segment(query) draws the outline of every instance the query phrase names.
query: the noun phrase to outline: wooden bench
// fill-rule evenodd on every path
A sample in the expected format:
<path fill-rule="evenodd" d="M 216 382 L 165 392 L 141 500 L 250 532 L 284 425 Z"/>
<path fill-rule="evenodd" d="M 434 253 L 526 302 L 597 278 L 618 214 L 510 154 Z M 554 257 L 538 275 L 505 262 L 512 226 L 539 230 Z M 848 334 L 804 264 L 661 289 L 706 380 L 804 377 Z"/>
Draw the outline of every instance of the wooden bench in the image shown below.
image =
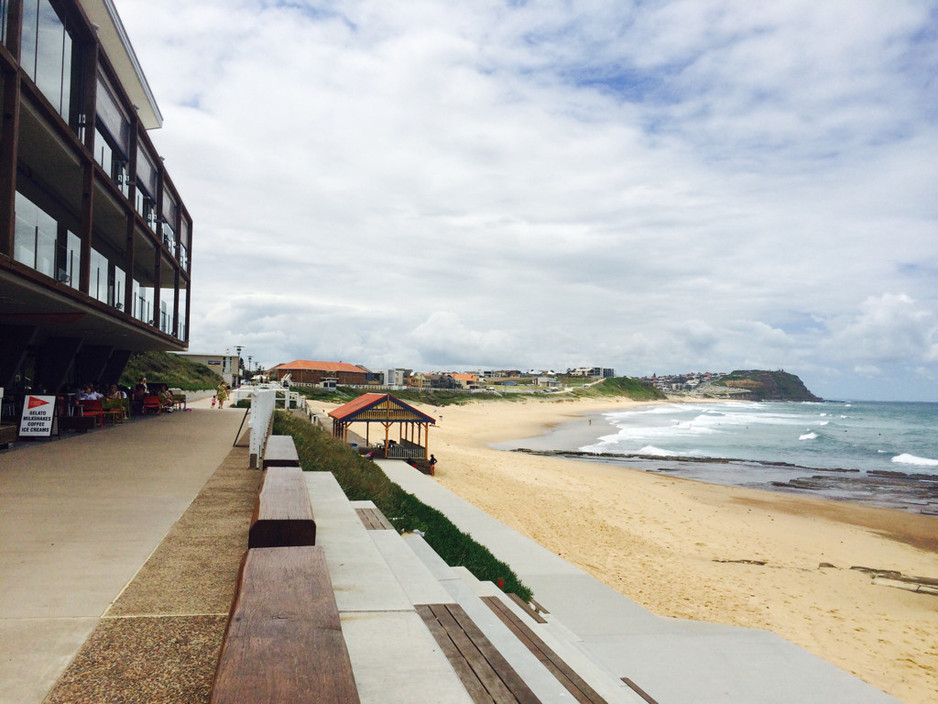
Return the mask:
<path fill-rule="evenodd" d="M 360 702 L 323 551 L 319 546 L 249 549 L 241 569 L 238 592 L 232 608 L 213 683 L 210 704 L 296 702 L 316 702 L 322 704 L 356 704 Z"/>
<path fill-rule="evenodd" d="M 293 437 L 288 435 L 271 435 L 268 439 L 264 449 L 262 468 L 266 469 L 269 467 L 299 467 L 300 465 L 298 456 Z"/>
<path fill-rule="evenodd" d="M 303 473 L 299 467 L 272 467 L 265 472 L 249 532 L 249 548 L 264 548 L 315 545 L 316 526 Z"/>

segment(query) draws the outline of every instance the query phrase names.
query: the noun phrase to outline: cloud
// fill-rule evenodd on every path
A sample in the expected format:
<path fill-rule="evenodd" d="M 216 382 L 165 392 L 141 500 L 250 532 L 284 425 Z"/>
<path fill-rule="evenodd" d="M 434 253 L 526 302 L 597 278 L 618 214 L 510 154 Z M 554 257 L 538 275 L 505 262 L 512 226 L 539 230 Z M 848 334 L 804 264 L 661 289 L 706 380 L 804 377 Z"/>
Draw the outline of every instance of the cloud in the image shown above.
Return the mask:
<path fill-rule="evenodd" d="M 902 361 L 915 362 L 938 362 L 938 320 L 932 312 L 919 307 L 917 303 L 907 295 L 886 293 L 878 297 L 870 297 L 862 305 L 859 312 L 849 320 L 833 322 L 830 347 L 849 359 L 865 361 L 871 364 Z"/>
<path fill-rule="evenodd" d="M 554 367 L 599 364 L 627 373 L 762 365 L 842 380 L 841 394 L 863 394 L 855 365 L 938 370 L 932 316 L 938 309 L 938 205 L 938 112 L 932 99 L 938 67 L 934 3 L 841 0 L 760 4 L 702 0 L 649 3 L 441 3 L 423 0 L 397 5 L 373 1 L 165 0 L 119 0 L 119 10 L 165 116 L 165 127 L 151 135 L 194 219 L 192 351 L 250 341 L 256 359 L 268 364 L 295 358 L 353 359 L 358 363 L 426 369 L 460 366 Z"/>

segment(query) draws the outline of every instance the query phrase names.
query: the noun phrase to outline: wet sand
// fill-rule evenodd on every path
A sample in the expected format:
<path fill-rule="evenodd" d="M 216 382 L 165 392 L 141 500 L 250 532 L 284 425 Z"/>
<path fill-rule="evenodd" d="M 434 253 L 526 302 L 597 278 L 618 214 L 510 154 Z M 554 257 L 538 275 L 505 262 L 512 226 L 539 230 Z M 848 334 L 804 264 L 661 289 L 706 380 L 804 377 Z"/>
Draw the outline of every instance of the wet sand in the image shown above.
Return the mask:
<path fill-rule="evenodd" d="M 634 402 L 590 401 L 571 402 L 482 402 L 459 407 L 421 408 L 441 419 L 431 434 L 431 450 L 438 457 L 437 481 L 659 615 L 771 630 L 909 704 L 933 702 L 938 682 L 938 595 L 909 591 L 909 586 L 853 567 L 938 579 L 938 518 L 849 503 L 709 484 L 604 464 L 502 451 L 489 446 L 519 438 L 534 438 L 553 428 L 558 433 L 595 435 L 599 412 L 626 408 Z"/>

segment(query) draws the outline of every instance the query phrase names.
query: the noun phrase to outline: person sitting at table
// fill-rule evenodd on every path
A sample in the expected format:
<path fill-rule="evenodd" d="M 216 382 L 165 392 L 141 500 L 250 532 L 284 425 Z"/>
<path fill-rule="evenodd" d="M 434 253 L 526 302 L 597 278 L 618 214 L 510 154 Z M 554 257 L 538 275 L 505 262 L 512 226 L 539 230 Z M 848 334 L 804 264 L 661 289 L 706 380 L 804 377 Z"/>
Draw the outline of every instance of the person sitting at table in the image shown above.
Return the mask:
<path fill-rule="evenodd" d="M 97 392 L 92 384 L 86 384 L 77 396 L 78 400 L 99 400 L 103 398 L 103 394 Z"/>
<path fill-rule="evenodd" d="M 107 398 L 111 400 L 119 400 L 127 397 L 125 393 L 120 389 L 118 388 L 116 384 L 112 384 L 108 393 Z"/>
<path fill-rule="evenodd" d="M 172 393 L 169 389 L 167 384 L 163 384 L 159 392 L 159 398 L 161 407 L 164 412 L 174 412 L 174 401 Z"/>

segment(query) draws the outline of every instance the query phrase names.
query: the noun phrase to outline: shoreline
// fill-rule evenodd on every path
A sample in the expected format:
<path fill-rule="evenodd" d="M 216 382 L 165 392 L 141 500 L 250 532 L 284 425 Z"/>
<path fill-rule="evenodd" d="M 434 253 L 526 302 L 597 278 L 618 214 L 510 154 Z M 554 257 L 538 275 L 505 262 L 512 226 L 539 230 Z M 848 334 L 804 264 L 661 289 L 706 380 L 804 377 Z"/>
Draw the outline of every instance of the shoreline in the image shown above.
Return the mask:
<path fill-rule="evenodd" d="M 681 401 L 640 402 L 592 399 L 581 401 L 480 402 L 438 409 L 439 425 L 431 432 L 430 447 L 439 460 L 436 479 L 439 483 L 659 615 L 770 630 L 906 702 L 927 702 L 938 688 L 938 649 L 933 642 L 938 626 L 938 597 L 877 585 L 868 574 L 849 568 L 859 566 L 931 578 L 938 577 L 938 518 L 794 494 L 711 484 L 604 463 L 508 452 L 491 447 L 519 438 L 527 439 L 588 429 L 594 440 L 602 412 Z"/>

